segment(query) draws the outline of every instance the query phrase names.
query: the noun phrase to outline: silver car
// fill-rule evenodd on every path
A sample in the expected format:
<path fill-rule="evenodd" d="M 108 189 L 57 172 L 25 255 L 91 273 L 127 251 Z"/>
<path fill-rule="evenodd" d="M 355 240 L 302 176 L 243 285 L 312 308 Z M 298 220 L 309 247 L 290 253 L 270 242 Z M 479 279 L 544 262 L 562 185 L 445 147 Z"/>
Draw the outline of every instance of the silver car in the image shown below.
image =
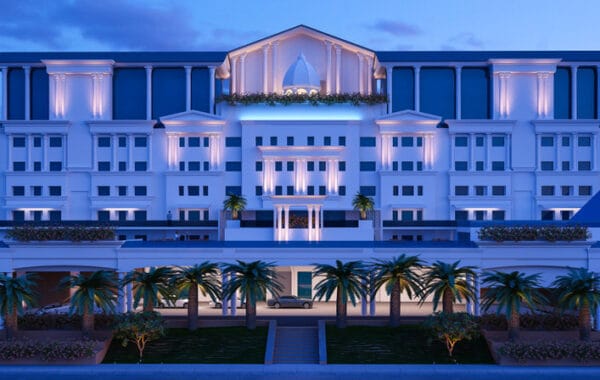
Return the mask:
<path fill-rule="evenodd" d="M 285 296 L 281 296 L 267 301 L 267 305 L 270 307 L 273 307 L 277 309 L 282 308 L 300 308 L 309 309 L 313 307 L 313 300 L 305 298 L 300 298 L 296 296 L 290 295 Z"/>

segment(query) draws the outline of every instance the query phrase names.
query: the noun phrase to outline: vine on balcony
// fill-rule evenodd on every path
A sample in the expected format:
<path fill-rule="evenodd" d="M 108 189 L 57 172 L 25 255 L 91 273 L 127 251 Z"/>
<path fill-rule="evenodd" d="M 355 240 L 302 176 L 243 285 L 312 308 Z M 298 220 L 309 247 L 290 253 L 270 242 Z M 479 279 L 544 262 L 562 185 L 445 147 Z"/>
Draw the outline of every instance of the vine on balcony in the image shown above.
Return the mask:
<path fill-rule="evenodd" d="M 491 226 L 481 228 L 478 233 L 479 240 L 500 242 L 509 241 L 546 241 L 550 242 L 563 241 L 586 241 L 590 236 L 587 227 L 581 226 L 543 226 L 539 227 L 529 226 Z"/>
<path fill-rule="evenodd" d="M 287 95 L 272 93 L 253 93 L 249 94 L 239 94 L 221 95 L 216 102 L 225 102 L 230 105 L 234 106 L 239 104 L 246 105 L 264 103 L 271 106 L 275 106 L 277 104 L 288 105 L 296 103 L 308 103 L 314 106 L 322 104 L 328 105 L 349 103 L 356 106 L 363 104 L 368 105 L 385 104 L 388 100 L 386 95 L 376 94 L 367 95 L 356 93 L 328 94 L 330 95 L 318 94 L 309 95 L 307 94 L 293 94 Z"/>
<path fill-rule="evenodd" d="M 91 241 L 114 240 L 115 236 L 115 232 L 113 228 L 108 226 L 96 226 L 92 227 L 86 226 L 45 226 L 25 225 L 15 227 L 7 231 L 7 236 L 16 241 L 73 241 L 77 242 L 82 241 Z"/>

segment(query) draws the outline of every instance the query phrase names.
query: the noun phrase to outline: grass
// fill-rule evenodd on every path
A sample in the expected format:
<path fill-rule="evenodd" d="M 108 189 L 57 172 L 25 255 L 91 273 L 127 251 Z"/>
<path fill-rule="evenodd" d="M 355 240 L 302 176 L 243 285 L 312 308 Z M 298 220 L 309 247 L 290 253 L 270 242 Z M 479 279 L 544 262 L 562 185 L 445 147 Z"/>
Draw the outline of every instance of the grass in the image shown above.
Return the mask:
<path fill-rule="evenodd" d="M 439 341 L 433 339 L 425 329 L 418 325 L 404 325 L 397 328 L 383 327 L 368 327 L 360 326 L 338 329 L 334 326 L 327 326 L 327 346 L 328 364 L 446 364 L 460 363 L 465 364 L 494 364 L 486 343 L 483 337 L 470 341 L 458 342 L 454 352 L 454 359 L 448 356 L 445 346 Z"/>
<path fill-rule="evenodd" d="M 264 360 L 267 332 L 267 327 L 260 327 L 253 331 L 248 330 L 244 327 L 224 327 L 222 328 L 203 328 L 192 332 L 185 329 L 169 329 L 166 336 L 156 341 L 150 342 L 145 349 L 143 363 L 204 363 L 208 364 L 229 363 L 262 364 Z M 135 344 L 129 344 L 125 349 L 120 342 L 114 339 L 103 363 L 138 363 L 138 354 Z"/>

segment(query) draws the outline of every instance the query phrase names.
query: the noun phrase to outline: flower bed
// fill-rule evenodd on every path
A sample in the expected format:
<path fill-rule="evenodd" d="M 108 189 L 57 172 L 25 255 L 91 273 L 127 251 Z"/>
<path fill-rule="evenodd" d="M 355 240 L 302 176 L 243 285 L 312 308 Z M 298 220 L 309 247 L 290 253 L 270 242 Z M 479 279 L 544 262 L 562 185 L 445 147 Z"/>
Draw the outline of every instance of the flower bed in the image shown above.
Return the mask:
<path fill-rule="evenodd" d="M 261 93 L 254 93 L 250 94 L 241 94 L 221 95 L 216 102 L 225 102 L 232 106 L 240 104 L 244 105 L 264 103 L 273 106 L 277 104 L 287 105 L 295 103 L 308 103 L 315 106 L 322 104 L 328 105 L 337 104 L 349 103 L 357 106 L 361 104 L 372 105 L 381 104 L 385 104 L 388 100 L 386 95 L 380 95 L 376 94 L 370 95 L 365 95 L 358 93 L 349 93 L 325 95 L 319 94 L 310 95 L 306 94 L 295 94 L 287 95 L 271 93 L 267 94 Z"/>
<path fill-rule="evenodd" d="M 89 227 L 87 226 L 45 226 L 25 225 L 12 228 L 7 231 L 7 236 L 17 241 L 76 241 L 74 242 L 87 241 L 114 240 L 115 236 L 115 232 L 112 227 L 104 226 Z"/>
<path fill-rule="evenodd" d="M 0 364 L 6 364 L 13 365 L 18 364 L 33 365 L 40 364 L 44 365 L 51 364 L 71 365 L 92 364 L 99 364 L 103 359 L 107 351 L 110 344 L 111 338 L 104 340 L 45 340 L 25 339 L 0 341 Z"/>
<path fill-rule="evenodd" d="M 578 321 L 577 316 L 565 314 L 520 314 L 520 325 L 522 329 L 527 330 L 565 331 L 570 330 L 574 330 L 578 328 Z M 482 329 L 496 331 L 502 330 L 506 331 L 508 327 L 507 320 L 504 315 L 492 314 L 486 314 L 479 317 L 478 321 Z"/>
<path fill-rule="evenodd" d="M 546 241 L 550 242 L 563 241 L 586 241 L 590 236 L 587 227 L 581 226 L 543 226 L 539 227 L 527 226 L 515 226 L 511 227 L 505 226 L 491 226 L 481 228 L 478 233 L 478 239 L 485 241 L 493 241 L 497 242 L 512 241 Z"/>
<path fill-rule="evenodd" d="M 78 315 L 60 314 L 45 314 L 41 315 L 29 314 L 25 314 L 18 317 L 18 325 L 21 330 L 81 330 L 82 326 L 82 317 Z M 112 328 L 115 321 L 115 316 L 107 314 L 97 314 L 94 316 L 95 320 L 95 330 L 103 330 Z"/>

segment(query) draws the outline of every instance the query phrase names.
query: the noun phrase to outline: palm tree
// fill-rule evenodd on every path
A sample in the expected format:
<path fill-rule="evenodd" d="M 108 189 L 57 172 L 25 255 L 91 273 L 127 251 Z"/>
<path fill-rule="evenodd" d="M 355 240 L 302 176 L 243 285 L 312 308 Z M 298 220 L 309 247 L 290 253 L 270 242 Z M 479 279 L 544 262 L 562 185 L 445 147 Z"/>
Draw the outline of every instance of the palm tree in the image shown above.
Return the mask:
<path fill-rule="evenodd" d="M 489 288 L 483 296 L 483 309 L 487 311 L 492 305 L 496 304 L 497 308 L 497 314 L 501 314 L 504 309 L 508 322 L 508 334 L 509 340 L 514 341 L 519 338 L 520 314 L 520 310 L 523 302 L 533 310 L 536 303 L 541 303 L 545 302 L 545 298 L 536 290 L 540 285 L 540 274 L 526 275 L 518 271 L 508 273 L 497 271 L 483 273 L 483 285 Z"/>
<path fill-rule="evenodd" d="M 370 211 L 374 209 L 374 202 L 373 198 L 364 195 L 358 192 L 353 199 L 352 204 L 355 209 L 360 211 L 360 218 L 363 220 L 367 218 L 367 211 Z"/>
<path fill-rule="evenodd" d="M 238 213 L 244 210 L 246 206 L 247 202 L 245 198 L 241 195 L 237 195 L 232 193 L 230 193 L 223 203 L 224 210 L 230 210 L 232 215 L 232 219 L 238 219 Z"/>
<path fill-rule="evenodd" d="M 106 270 L 100 270 L 88 274 L 80 273 L 75 276 L 68 276 L 62 279 L 60 283 L 60 287 L 67 287 L 76 289 L 70 298 L 70 313 L 76 313 L 82 316 L 82 328 L 84 335 L 88 335 L 94 331 L 94 313 L 95 307 L 99 308 L 105 313 L 114 313 L 117 300 L 118 282 L 115 278 L 114 273 Z"/>
<path fill-rule="evenodd" d="M 315 298 L 322 299 L 329 301 L 334 292 L 336 292 L 336 326 L 344 329 L 347 325 L 347 303 L 349 299 L 355 306 L 358 298 L 367 296 L 367 292 L 363 283 L 366 279 L 366 271 L 362 262 L 358 261 L 352 261 L 344 263 L 340 260 L 336 260 L 335 266 L 324 264 L 315 264 L 314 276 L 325 276 L 315 285 Z"/>
<path fill-rule="evenodd" d="M 399 326 L 400 322 L 401 308 L 401 293 L 406 292 L 410 299 L 421 296 L 423 291 L 421 281 L 415 270 L 422 268 L 422 261 L 416 256 L 408 256 L 403 254 L 388 260 L 378 260 L 373 264 L 375 292 L 385 285 L 387 293 L 390 294 L 390 311 L 389 322 L 390 326 L 395 327 Z"/>
<path fill-rule="evenodd" d="M 424 285 L 425 291 L 423 295 L 422 303 L 427 296 L 433 295 L 433 310 L 436 311 L 441 297 L 442 301 L 442 311 L 446 313 L 454 313 L 453 305 L 457 301 L 462 302 L 463 298 L 470 301 L 475 300 L 475 295 L 473 287 L 467 280 L 468 276 L 474 276 L 476 267 L 470 266 L 459 267 L 460 260 L 451 264 L 437 261 L 429 269 L 424 278 Z"/>
<path fill-rule="evenodd" d="M 282 286 L 277 280 L 277 274 L 274 270 L 274 263 L 261 261 L 245 262 L 237 259 L 237 264 L 228 264 L 223 269 L 223 274 L 232 274 L 233 278 L 224 285 L 223 290 L 224 298 L 234 297 L 238 289 L 243 303 L 245 300 L 246 312 L 246 325 L 248 329 L 253 330 L 256 328 L 256 303 L 258 299 L 262 299 L 266 297 L 266 293 L 269 292 L 276 296 L 282 291 Z"/>
<path fill-rule="evenodd" d="M 596 273 L 591 272 L 584 268 L 570 268 L 567 275 L 558 276 L 552 285 L 557 288 L 559 292 L 559 303 L 563 308 L 576 309 L 579 311 L 579 331 L 580 339 L 586 341 L 590 341 L 591 327 L 591 314 L 595 312 L 600 302 L 600 278 Z"/>
<path fill-rule="evenodd" d="M 35 296 L 33 289 L 35 286 L 34 275 L 30 274 L 26 274 L 16 277 L 0 273 L 0 312 L 4 317 L 6 334 L 7 338 L 12 338 L 18 333 L 18 315 L 22 314 L 24 305 L 29 306 L 33 305 Z"/>
<path fill-rule="evenodd" d="M 128 273 L 123 280 L 123 285 L 133 284 L 134 302 L 133 308 L 137 308 L 143 298 L 143 312 L 149 312 L 153 311 L 155 305 L 159 305 L 161 297 L 168 300 L 173 300 L 173 288 L 171 283 L 171 279 L 173 272 L 169 267 L 150 267 L 148 272 L 135 270 Z"/>
<path fill-rule="evenodd" d="M 198 325 L 198 300 L 199 290 L 204 296 L 209 295 L 214 302 L 221 296 L 221 284 L 218 276 L 219 269 L 217 264 L 206 261 L 199 264 L 187 267 L 180 267 L 175 270 L 173 280 L 179 294 L 183 291 L 188 291 L 188 330 L 196 330 Z"/>

